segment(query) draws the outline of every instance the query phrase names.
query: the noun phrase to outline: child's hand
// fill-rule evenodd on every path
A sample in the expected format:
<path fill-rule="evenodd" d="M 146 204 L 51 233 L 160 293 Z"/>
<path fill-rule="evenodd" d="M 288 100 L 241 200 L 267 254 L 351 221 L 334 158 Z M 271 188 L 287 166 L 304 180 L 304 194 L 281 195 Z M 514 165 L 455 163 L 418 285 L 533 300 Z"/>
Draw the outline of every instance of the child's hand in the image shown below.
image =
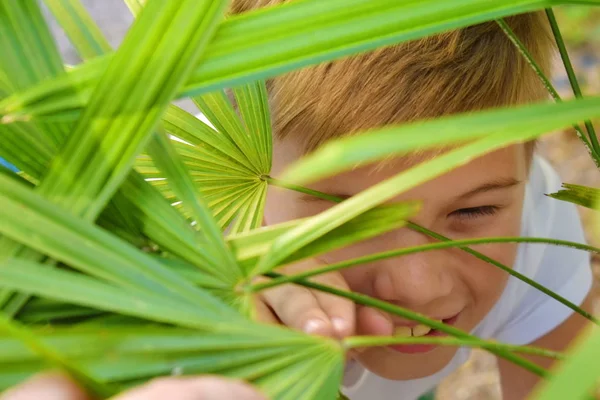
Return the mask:
<path fill-rule="evenodd" d="M 355 307 L 351 301 L 333 295 L 291 284 L 287 284 L 263 291 L 258 297 L 257 306 L 260 321 L 267 322 L 280 323 L 307 333 L 325 336 L 341 338 L 354 334 L 355 326 Z M 340 273 L 335 272 L 310 278 L 312 281 L 344 290 L 349 290 L 346 282 Z M 297 263 L 284 269 L 284 273 L 291 274 L 316 268 L 319 264 L 314 259 Z"/>

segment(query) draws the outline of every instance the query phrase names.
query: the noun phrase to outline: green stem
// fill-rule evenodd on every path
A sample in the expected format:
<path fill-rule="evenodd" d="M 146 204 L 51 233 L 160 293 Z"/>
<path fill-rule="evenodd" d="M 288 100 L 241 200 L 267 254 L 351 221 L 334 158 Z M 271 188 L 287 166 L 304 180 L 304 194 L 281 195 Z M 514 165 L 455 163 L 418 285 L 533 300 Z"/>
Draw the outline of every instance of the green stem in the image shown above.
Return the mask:
<path fill-rule="evenodd" d="M 336 203 L 343 201 L 343 199 L 338 197 L 314 190 L 297 185 L 285 182 L 269 176 L 264 174 L 261 178 L 267 182 L 267 183 L 277 187 L 279 187 L 306 194 L 310 195 L 326 200 Z"/>
<path fill-rule="evenodd" d="M 387 313 L 396 315 L 423 324 L 452 336 L 459 338 L 477 340 L 478 338 L 450 325 L 431 319 L 426 316 L 392 304 L 359 293 L 349 292 L 332 287 L 304 280 L 301 280 L 294 283 L 299 285 L 348 299 L 354 302 L 354 303 L 381 310 Z M 488 349 L 491 353 L 504 358 L 520 366 L 541 377 L 546 377 L 550 374 L 545 369 L 534 363 L 502 349 Z M 271 278 L 278 278 L 283 275 L 273 272 L 269 272 L 264 275 Z"/>
<path fill-rule="evenodd" d="M 516 237 L 496 238 L 483 238 L 452 241 L 412 223 L 408 226 L 428 235 L 435 234 L 436 238 L 444 241 L 424 245 L 381 252 L 337 263 L 291 275 L 284 275 L 279 278 L 255 284 L 247 288 L 251 292 L 259 292 L 283 284 L 290 283 L 316 276 L 379 260 L 407 255 L 419 252 L 423 252 L 455 247 L 467 250 L 465 246 L 477 244 L 523 242 L 562 245 L 600 253 L 600 249 L 594 247 L 572 242 L 541 238 L 520 238 Z M 596 324 L 600 325 L 600 321 L 589 313 L 581 309 L 577 305 L 558 295 L 531 279 L 498 262 L 497 266 L 509 274 L 523 281 L 563 304 Z M 494 259 L 487 258 L 483 261 L 494 262 Z"/>
<path fill-rule="evenodd" d="M 562 353 L 557 352 L 538 347 L 514 345 L 485 340 L 473 339 L 462 339 L 451 337 L 431 337 L 427 336 L 419 337 L 369 336 L 354 336 L 343 339 L 344 346 L 348 349 L 366 347 L 373 347 L 393 345 L 431 344 L 435 345 L 477 347 L 489 350 L 494 349 L 546 357 L 561 360 L 565 358 Z"/>
<path fill-rule="evenodd" d="M 553 99 L 558 103 L 562 102 L 562 99 L 550 81 L 546 76 L 531 54 L 509 25 L 502 19 L 496 20 L 496 21 L 508 38 L 515 46 L 520 53 L 536 74 Z M 582 128 L 578 124 L 574 124 L 573 127 L 578 137 L 583 143 L 586 149 L 598 168 L 600 168 L 600 155 L 593 148 Z"/>
<path fill-rule="evenodd" d="M 508 38 L 515 46 L 519 52 L 530 66 L 553 98 L 553 99 L 559 102 L 563 100 L 550 81 L 546 76 L 531 54 L 509 25 L 502 19 L 496 20 L 496 21 Z"/>
<path fill-rule="evenodd" d="M 565 68 L 571 86 L 576 98 L 580 99 L 583 98 L 582 92 L 574 71 L 574 69 L 569 56 L 561 33 L 559 28 L 552 8 L 546 9 L 546 14 L 549 22 Z M 600 154 L 600 146 L 592 122 L 586 119 L 585 124 L 593 148 L 596 154 Z"/>
<path fill-rule="evenodd" d="M 462 246 L 457 246 L 462 250 L 486 262 L 499 268 L 518 279 L 554 299 L 595 324 L 600 325 L 600 320 L 570 301 L 524 275 L 501 263 L 493 259 L 462 244 Z M 374 261 L 380 259 L 398 256 L 408 254 L 411 249 L 401 249 L 391 251 L 373 254 L 331 265 L 326 267 L 305 272 L 297 275 L 283 276 L 274 283 L 275 281 L 258 284 L 251 286 L 248 290 L 253 291 L 262 290 L 286 282 L 295 282 L 296 278 L 300 279 L 323 273 L 345 268 L 350 266 Z M 267 182 L 276 186 L 315 196 L 316 197 L 338 203 L 344 199 L 314 190 L 295 185 L 288 184 L 274 178 L 266 177 Z M 412 222 L 407 221 L 407 226 L 411 229 L 420 232 L 443 242 L 448 242 L 452 243 L 451 239 Z M 437 243 L 421 246 L 420 251 L 424 251 L 450 247 L 454 247 L 449 244 Z M 598 252 L 597 248 L 580 244 L 575 245 L 582 246 L 583 250 Z M 536 238 L 522 238 L 527 239 L 540 240 Z M 571 242 L 567 242 L 571 245 L 576 243 Z M 310 273 L 318 272 L 314 274 Z"/>
<path fill-rule="evenodd" d="M 511 268 L 479 252 L 467 247 L 461 247 L 462 250 L 482 260 L 499 268 L 529 285 L 554 299 L 590 321 L 600 326 L 600 320 L 595 317 L 590 313 L 582 309 L 577 305 L 571 302 L 565 298 L 550 290 L 533 280 L 515 271 Z M 448 242 L 453 240 L 414 223 L 408 221 L 407 226 L 414 230 L 425 234 L 441 241 Z M 594 251 L 598 250 L 596 247 Z"/>

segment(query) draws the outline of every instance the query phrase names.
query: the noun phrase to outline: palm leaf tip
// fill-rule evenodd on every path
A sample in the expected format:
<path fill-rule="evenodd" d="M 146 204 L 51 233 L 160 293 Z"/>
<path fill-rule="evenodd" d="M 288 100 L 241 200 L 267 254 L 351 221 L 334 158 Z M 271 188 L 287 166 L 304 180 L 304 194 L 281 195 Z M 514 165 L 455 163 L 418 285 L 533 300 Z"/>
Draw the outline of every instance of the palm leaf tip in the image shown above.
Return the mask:
<path fill-rule="evenodd" d="M 587 208 L 600 210 L 600 189 L 579 185 L 565 183 L 562 185 L 564 189 L 562 189 L 555 193 L 548 194 L 549 197 L 559 200 L 570 202 Z"/>

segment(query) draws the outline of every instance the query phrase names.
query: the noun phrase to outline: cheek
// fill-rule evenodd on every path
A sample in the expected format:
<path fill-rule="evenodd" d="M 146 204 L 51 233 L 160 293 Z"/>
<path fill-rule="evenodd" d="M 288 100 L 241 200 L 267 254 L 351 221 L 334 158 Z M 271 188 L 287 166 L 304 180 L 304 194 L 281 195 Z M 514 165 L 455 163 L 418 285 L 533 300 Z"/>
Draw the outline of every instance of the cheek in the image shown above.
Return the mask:
<path fill-rule="evenodd" d="M 369 255 L 398 247 L 399 246 L 391 247 L 384 241 L 379 238 L 374 238 L 322 255 L 317 258 L 327 264 L 332 264 Z M 372 276 L 375 272 L 375 266 L 366 264 L 341 270 L 340 272 L 352 291 L 359 292 L 365 294 L 371 294 L 372 290 L 371 284 L 372 280 Z"/>
<path fill-rule="evenodd" d="M 456 266 L 471 295 L 474 300 L 479 314 L 487 313 L 502 293 L 510 275 L 500 268 L 465 252 L 453 248 L 453 255 L 457 261 Z M 480 232 L 468 234 L 463 237 L 515 237 L 520 236 L 522 201 L 515 201 L 501 218 L 495 219 L 493 223 L 486 225 Z M 469 246 L 474 250 L 512 269 L 516 258 L 518 243 L 494 243 L 473 246 Z M 463 238 L 454 236 L 456 239 Z"/>
<path fill-rule="evenodd" d="M 372 274 L 372 268 L 364 266 L 365 267 L 355 267 L 347 269 L 340 271 L 351 291 L 370 295 L 372 291 L 367 288 L 368 283 L 372 281 L 369 274 Z"/>
<path fill-rule="evenodd" d="M 302 207 L 302 203 L 296 193 L 278 188 L 274 187 L 269 187 L 267 192 L 266 203 L 264 211 L 264 219 L 267 225 L 273 225 L 304 217 Z"/>
<path fill-rule="evenodd" d="M 496 266 L 474 257 L 464 252 L 461 256 L 460 273 L 474 302 L 474 313 L 473 317 L 477 320 L 483 318 L 500 297 L 506 285 L 509 274 Z M 512 269 L 516 256 L 517 250 L 517 244 L 492 244 L 494 245 L 474 246 L 472 248 Z"/>

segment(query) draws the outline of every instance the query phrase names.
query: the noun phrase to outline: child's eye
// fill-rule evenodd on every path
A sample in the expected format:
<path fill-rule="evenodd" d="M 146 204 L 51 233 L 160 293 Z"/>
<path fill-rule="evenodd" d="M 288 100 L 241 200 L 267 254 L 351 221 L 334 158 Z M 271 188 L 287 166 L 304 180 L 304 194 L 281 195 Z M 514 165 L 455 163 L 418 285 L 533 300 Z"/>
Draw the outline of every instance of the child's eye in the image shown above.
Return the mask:
<path fill-rule="evenodd" d="M 466 208 L 456 210 L 449 214 L 449 216 L 453 216 L 462 219 L 472 219 L 480 217 L 489 216 L 495 215 L 500 207 L 489 205 L 491 206 L 485 206 Z"/>

